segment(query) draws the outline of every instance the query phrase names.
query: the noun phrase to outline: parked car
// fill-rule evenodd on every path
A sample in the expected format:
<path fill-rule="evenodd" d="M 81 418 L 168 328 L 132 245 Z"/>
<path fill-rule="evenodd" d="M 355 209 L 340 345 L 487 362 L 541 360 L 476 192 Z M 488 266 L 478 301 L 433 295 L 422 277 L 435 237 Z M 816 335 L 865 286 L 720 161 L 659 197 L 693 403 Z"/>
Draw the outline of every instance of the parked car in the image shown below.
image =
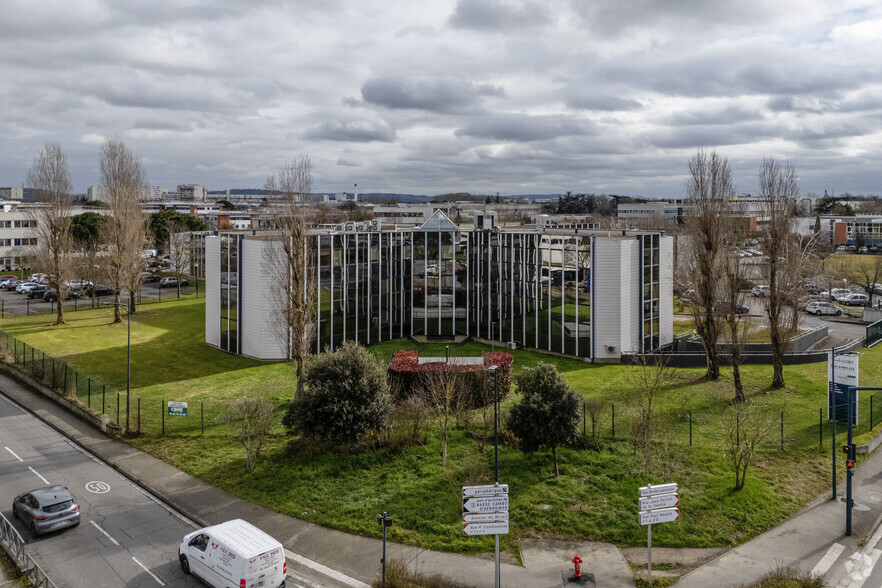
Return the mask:
<path fill-rule="evenodd" d="M 26 293 L 34 287 L 42 285 L 36 282 L 22 282 L 15 287 L 15 291 L 19 293 Z"/>
<path fill-rule="evenodd" d="M 80 508 L 66 487 L 56 485 L 37 489 L 18 495 L 13 501 L 12 511 L 14 517 L 22 520 L 34 536 L 48 532 L 79 525 L 81 516 Z"/>
<path fill-rule="evenodd" d="M 866 306 L 869 302 L 869 298 L 867 295 L 858 293 L 853 293 L 849 295 L 837 298 L 837 301 L 843 304 L 854 306 Z"/>
<path fill-rule="evenodd" d="M 160 276 L 154 273 L 148 272 L 141 272 L 141 277 L 143 282 L 147 283 L 148 282 L 156 282 L 160 280 Z"/>
<path fill-rule="evenodd" d="M 770 290 L 769 286 L 763 285 L 757 285 L 752 288 L 751 292 L 754 296 L 761 297 L 765 297 L 770 294 Z"/>
<path fill-rule="evenodd" d="M 30 275 L 26 280 L 30 282 L 45 283 L 46 280 L 48 280 L 48 275 L 44 273 L 35 273 Z"/>
<path fill-rule="evenodd" d="M 92 287 L 93 285 L 91 281 L 80 279 L 72 280 L 66 282 L 66 284 L 70 289 L 75 290 L 86 290 Z"/>
<path fill-rule="evenodd" d="M 22 283 L 22 280 L 18 279 L 11 279 L 13 280 L 9 280 L 2 286 L 4 289 L 12 291 L 13 290 L 21 283 Z"/>
<path fill-rule="evenodd" d="M 90 295 L 99 296 L 104 296 L 113 294 L 113 290 L 108 286 L 100 284 L 93 287 L 89 290 Z"/>
<path fill-rule="evenodd" d="M 268 588 L 282 588 L 285 584 L 287 567 L 284 549 L 281 543 L 260 529 L 241 519 L 237 519 L 207 527 L 185 535 L 179 547 L 179 559 L 183 573 L 196 575 L 208 585 L 217 588 L 224 588 L 231 585 L 264 586 Z"/>
<path fill-rule="evenodd" d="M 849 289 L 839 288 L 837 289 L 832 289 L 831 294 L 832 294 L 832 298 L 838 302 L 842 303 L 844 299 L 849 297 L 854 293 Z"/>
<path fill-rule="evenodd" d="M 56 290 L 46 290 L 43 295 L 43 301 L 50 302 L 57 301 L 58 297 Z M 79 291 L 73 290 L 69 290 L 65 299 L 70 300 L 75 298 L 79 298 L 80 294 Z"/>
<path fill-rule="evenodd" d="M 811 301 L 807 304 L 805 309 L 807 313 L 819 316 L 824 315 L 835 315 L 837 316 L 842 314 L 842 310 L 829 302 L 823 301 Z"/>
<path fill-rule="evenodd" d="M 28 298 L 37 299 L 42 298 L 46 291 L 48 291 L 48 286 L 40 285 L 29 290 L 27 293 Z"/>
<path fill-rule="evenodd" d="M 159 288 L 178 287 L 178 282 L 177 278 L 173 277 L 165 277 L 159 280 Z M 186 279 L 181 279 L 180 286 L 188 286 L 188 280 Z"/>
<path fill-rule="evenodd" d="M 735 304 L 735 313 L 740 315 L 741 314 L 749 314 L 750 310 L 748 306 L 741 304 Z M 723 302 L 715 302 L 715 307 L 718 312 L 723 313 L 727 312 L 727 305 Z"/>

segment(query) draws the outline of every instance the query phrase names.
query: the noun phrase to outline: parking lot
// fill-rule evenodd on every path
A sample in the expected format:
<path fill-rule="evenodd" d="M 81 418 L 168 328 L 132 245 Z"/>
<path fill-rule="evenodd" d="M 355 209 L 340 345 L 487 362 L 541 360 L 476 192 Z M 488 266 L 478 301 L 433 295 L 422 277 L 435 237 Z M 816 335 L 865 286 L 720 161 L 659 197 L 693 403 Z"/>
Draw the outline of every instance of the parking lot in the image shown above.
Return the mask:
<path fill-rule="evenodd" d="M 0 316 L 12 315 L 16 316 L 38 314 L 47 314 L 56 312 L 56 302 L 48 302 L 41 299 L 30 299 L 26 295 L 0 288 Z M 149 282 L 142 285 L 136 296 L 136 301 L 146 303 L 177 298 L 177 288 L 160 288 L 158 282 Z M 73 312 L 97 307 L 113 301 L 113 295 L 105 295 L 93 297 L 75 298 L 64 302 L 65 312 Z M 203 295 L 202 291 L 197 293 L 197 284 L 181 287 L 181 296 Z M 128 294 L 123 294 L 120 299 L 126 299 Z"/>

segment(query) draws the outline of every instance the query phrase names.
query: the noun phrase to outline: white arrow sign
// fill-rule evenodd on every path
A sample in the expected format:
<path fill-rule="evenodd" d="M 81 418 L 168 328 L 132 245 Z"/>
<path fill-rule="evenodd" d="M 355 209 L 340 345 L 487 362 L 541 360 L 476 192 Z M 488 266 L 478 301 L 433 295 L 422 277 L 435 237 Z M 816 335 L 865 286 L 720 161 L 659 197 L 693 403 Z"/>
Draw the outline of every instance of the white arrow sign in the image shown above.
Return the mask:
<path fill-rule="evenodd" d="M 639 521 L 641 525 L 649 525 L 675 521 L 679 519 L 679 508 L 670 508 L 668 509 L 663 509 L 643 512 L 639 512 Z"/>
<path fill-rule="evenodd" d="M 678 494 L 668 494 L 664 495 L 654 496 L 639 498 L 639 511 L 645 511 L 675 507 L 679 506 L 679 498 Z"/>
<path fill-rule="evenodd" d="M 477 512 L 482 513 L 503 512 L 508 510 L 509 506 L 509 499 L 507 495 L 505 496 L 466 498 L 463 499 L 463 513 L 473 513 Z"/>
<path fill-rule="evenodd" d="M 679 488 L 678 483 L 667 483 L 669 484 L 651 485 L 639 488 L 639 496 L 644 497 L 665 494 L 677 493 Z"/>
<path fill-rule="evenodd" d="M 498 513 L 470 513 L 461 515 L 464 523 L 481 523 L 504 522 L 509 521 L 509 514 L 506 512 L 502 512 Z"/>
<path fill-rule="evenodd" d="M 507 484 L 500 484 L 498 485 L 466 486 L 461 488 L 463 497 L 476 497 L 489 496 L 506 495 L 510 492 Z"/>
<path fill-rule="evenodd" d="M 463 524 L 463 535 L 466 536 L 487 535 L 508 534 L 509 530 L 509 524 L 507 520 L 506 522 L 486 523 Z"/>

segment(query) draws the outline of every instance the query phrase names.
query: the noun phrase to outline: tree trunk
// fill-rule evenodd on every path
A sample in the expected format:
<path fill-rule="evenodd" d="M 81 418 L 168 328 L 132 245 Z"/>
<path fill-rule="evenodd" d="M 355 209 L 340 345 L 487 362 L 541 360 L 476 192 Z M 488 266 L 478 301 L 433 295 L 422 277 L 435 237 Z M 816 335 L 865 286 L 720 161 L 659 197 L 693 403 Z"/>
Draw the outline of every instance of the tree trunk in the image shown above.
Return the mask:
<path fill-rule="evenodd" d="M 296 357 L 296 381 L 295 394 L 292 400 L 298 396 L 300 396 L 303 391 L 303 383 L 304 361 L 303 357 Z"/>
<path fill-rule="evenodd" d="M 112 324 L 122 323 L 120 308 L 119 303 L 120 305 L 120 295 L 117 291 L 114 294 L 114 318 Z"/>
<path fill-rule="evenodd" d="M 60 296 L 58 300 L 57 311 L 57 316 L 56 320 L 55 325 L 62 325 L 66 324 L 65 319 L 64 321 L 63 302 Z"/>
<path fill-rule="evenodd" d="M 448 436 L 446 432 L 442 432 L 442 470 L 446 470 L 447 452 Z"/>
<path fill-rule="evenodd" d="M 743 388 L 740 371 L 740 365 L 733 359 L 733 376 L 735 392 L 735 402 L 739 403 L 743 403 L 746 399 Z"/>

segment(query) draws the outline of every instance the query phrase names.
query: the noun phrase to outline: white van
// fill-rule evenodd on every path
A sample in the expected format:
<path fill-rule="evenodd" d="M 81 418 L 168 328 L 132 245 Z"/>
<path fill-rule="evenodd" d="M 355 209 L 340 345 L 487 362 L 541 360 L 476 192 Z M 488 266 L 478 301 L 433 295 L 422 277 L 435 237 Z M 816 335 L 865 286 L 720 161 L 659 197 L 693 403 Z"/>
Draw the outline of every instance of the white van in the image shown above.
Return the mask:
<path fill-rule="evenodd" d="M 256 527 L 241 519 L 236 519 L 195 531 L 184 537 L 179 548 L 179 558 L 184 574 L 195 574 L 208 585 L 217 588 L 284 588 L 287 570 L 284 549 L 280 542 Z"/>

